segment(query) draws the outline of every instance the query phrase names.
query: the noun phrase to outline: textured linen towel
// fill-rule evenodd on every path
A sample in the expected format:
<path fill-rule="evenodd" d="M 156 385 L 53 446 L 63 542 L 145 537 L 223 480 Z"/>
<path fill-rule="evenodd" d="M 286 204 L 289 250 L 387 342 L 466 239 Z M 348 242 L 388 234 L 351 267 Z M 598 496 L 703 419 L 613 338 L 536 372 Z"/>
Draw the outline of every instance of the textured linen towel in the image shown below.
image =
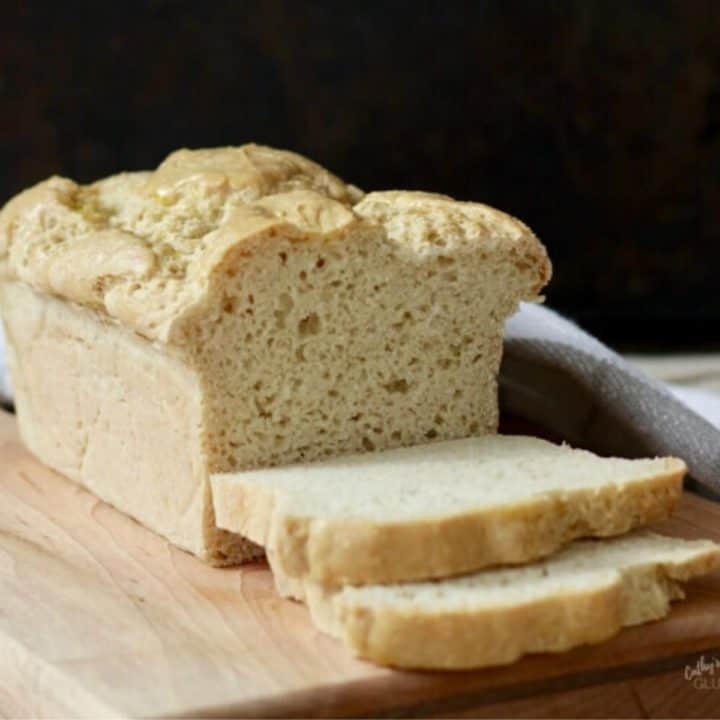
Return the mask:
<path fill-rule="evenodd" d="M 670 387 L 651 378 L 566 319 L 541 305 L 524 304 L 506 325 L 504 357 L 500 375 L 501 409 L 532 422 L 571 443 L 602 453 L 622 456 L 675 455 L 685 460 L 692 476 L 690 486 L 720 498 L 720 395 L 686 388 Z M 0 402 L 11 403 L 11 390 L 6 366 L 4 342 L 0 328 Z"/>
<path fill-rule="evenodd" d="M 630 457 L 644 455 L 673 455 L 682 458 L 688 465 L 691 477 L 690 487 L 720 499 L 720 428 L 711 422 L 720 415 L 714 396 L 695 390 L 673 389 L 651 378 L 562 316 L 540 305 L 522 304 L 521 308 L 506 324 L 504 357 L 500 375 L 501 407 L 505 411 L 531 421 L 572 443 L 601 453 Z"/>

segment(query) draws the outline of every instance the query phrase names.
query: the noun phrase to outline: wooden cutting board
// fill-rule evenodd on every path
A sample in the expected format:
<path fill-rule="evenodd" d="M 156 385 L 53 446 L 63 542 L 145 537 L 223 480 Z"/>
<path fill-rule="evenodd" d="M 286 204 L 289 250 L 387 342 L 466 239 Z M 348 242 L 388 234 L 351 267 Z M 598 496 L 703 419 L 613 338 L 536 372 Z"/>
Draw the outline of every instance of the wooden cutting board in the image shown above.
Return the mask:
<path fill-rule="evenodd" d="M 38 463 L 20 446 L 12 416 L 0 412 L 0 716 L 308 716 L 432 714 L 505 712 L 542 715 L 545 708 L 562 707 L 572 716 L 585 715 L 598 683 L 614 682 L 612 696 L 599 695 L 605 714 L 642 715 L 651 700 L 640 697 L 649 677 L 662 672 L 663 686 L 691 689 L 683 670 L 702 651 L 708 657 L 720 647 L 720 575 L 691 584 L 687 601 L 676 606 L 669 620 L 627 630 L 608 643 L 563 654 L 534 656 L 508 667 L 465 673 L 413 673 L 388 670 L 353 659 L 341 644 L 313 630 L 303 606 L 275 596 L 269 571 L 263 563 L 225 571 L 209 568 Z M 687 494 L 675 518 L 660 529 L 687 537 L 720 537 L 720 506 Z M 575 699 L 558 706 L 558 695 Z M 711 697 L 696 690 L 704 702 Z"/>

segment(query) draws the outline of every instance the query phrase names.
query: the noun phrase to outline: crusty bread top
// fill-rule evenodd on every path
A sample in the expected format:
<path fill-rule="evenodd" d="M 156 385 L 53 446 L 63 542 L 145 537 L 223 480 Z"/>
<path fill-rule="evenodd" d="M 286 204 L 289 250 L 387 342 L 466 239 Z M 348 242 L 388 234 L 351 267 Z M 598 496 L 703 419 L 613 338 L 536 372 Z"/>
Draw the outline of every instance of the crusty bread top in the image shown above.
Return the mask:
<path fill-rule="evenodd" d="M 309 160 L 295 153 L 249 144 L 245 146 L 174 152 L 153 172 L 122 173 L 86 186 L 55 176 L 14 197 L 0 212 L 0 276 L 19 280 L 39 290 L 97 310 L 151 338 L 168 341 L 177 320 L 209 297 L 214 271 L 231 252 L 251 254 L 253 242 L 281 235 L 297 240 L 334 237 L 362 227 L 382 234 L 415 256 L 441 252 L 506 252 L 520 270 L 533 276 L 526 299 L 533 299 L 549 278 L 550 266 L 543 246 L 525 225 L 505 214 L 482 205 L 456 202 L 441 195 L 407 192 L 363 193 Z"/>

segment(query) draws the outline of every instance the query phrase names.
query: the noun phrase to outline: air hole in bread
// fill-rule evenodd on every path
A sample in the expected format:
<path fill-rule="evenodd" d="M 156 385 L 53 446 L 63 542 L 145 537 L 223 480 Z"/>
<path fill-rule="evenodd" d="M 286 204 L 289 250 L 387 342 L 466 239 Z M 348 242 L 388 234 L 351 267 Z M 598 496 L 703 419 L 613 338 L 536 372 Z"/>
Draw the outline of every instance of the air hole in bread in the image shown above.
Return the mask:
<path fill-rule="evenodd" d="M 389 393 L 407 393 L 409 389 L 409 384 L 406 379 L 398 379 L 384 385 L 384 389 Z"/>
<path fill-rule="evenodd" d="M 318 334 L 320 330 L 321 323 L 316 313 L 312 313 L 304 318 L 298 323 L 298 333 L 301 338 Z"/>

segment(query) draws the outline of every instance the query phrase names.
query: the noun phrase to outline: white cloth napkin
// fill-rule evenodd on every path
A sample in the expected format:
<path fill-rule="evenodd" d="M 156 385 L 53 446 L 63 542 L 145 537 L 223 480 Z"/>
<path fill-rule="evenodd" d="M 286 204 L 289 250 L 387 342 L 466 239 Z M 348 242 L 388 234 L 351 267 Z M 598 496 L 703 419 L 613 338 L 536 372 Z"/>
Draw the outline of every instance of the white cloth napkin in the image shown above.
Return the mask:
<path fill-rule="evenodd" d="M 720 402 L 713 395 L 683 388 L 672 388 L 651 378 L 569 321 L 541 305 L 524 304 L 506 325 L 504 358 L 500 375 L 501 407 L 506 411 L 544 427 L 573 444 L 588 448 L 600 453 L 631 457 L 642 455 L 674 455 L 686 460 L 691 476 L 690 487 L 720 498 Z"/>
<path fill-rule="evenodd" d="M 0 405 L 10 405 L 12 401 L 12 393 L 6 359 L 5 340 L 2 325 L 0 322 Z"/>
<path fill-rule="evenodd" d="M 720 395 L 677 386 L 669 386 L 652 379 L 568 320 L 541 305 L 524 304 L 506 325 L 504 357 L 500 375 L 501 405 L 503 410 L 543 427 L 571 443 L 603 453 L 624 456 L 655 455 L 676 455 L 686 460 L 692 477 L 691 486 L 720 497 Z M 6 365 L 4 341 L 0 325 L 0 403 L 11 404 L 12 394 Z"/>

